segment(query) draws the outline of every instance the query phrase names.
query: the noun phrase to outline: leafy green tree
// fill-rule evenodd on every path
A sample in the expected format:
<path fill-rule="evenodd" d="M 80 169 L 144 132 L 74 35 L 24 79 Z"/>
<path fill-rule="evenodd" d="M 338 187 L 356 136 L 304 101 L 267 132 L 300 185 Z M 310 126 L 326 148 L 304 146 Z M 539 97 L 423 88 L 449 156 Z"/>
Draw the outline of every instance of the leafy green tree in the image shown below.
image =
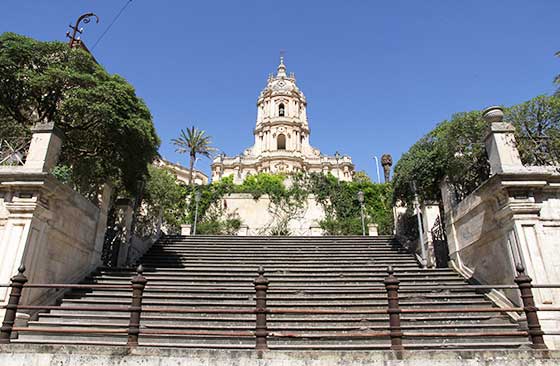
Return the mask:
<path fill-rule="evenodd" d="M 399 160 L 395 166 L 393 182 L 395 199 L 410 204 L 413 199 L 412 182 L 416 182 L 417 191 L 421 200 L 428 201 L 441 199 L 440 184 L 445 177 L 460 199 L 476 189 L 489 175 L 489 167 L 483 141 L 486 132 L 487 126 L 479 111 L 453 114 L 451 120 L 443 122 L 412 146 Z"/>
<path fill-rule="evenodd" d="M 354 173 L 353 180 L 355 182 L 371 182 L 371 178 L 369 177 L 365 171 L 358 171 Z"/>
<path fill-rule="evenodd" d="M 158 215 L 160 211 L 163 216 L 163 220 L 166 226 L 172 230 L 178 231 L 179 226 L 186 221 L 185 215 L 186 209 L 186 196 L 188 188 L 178 183 L 175 176 L 168 169 L 148 165 L 148 174 L 144 191 L 144 203 L 148 206 L 146 211 L 148 215 Z"/>
<path fill-rule="evenodd" d="M 29 135 L 29 128 L 37 122 L 54 122 L 63 132 L 65 136 L 60 163 L 70 169 L 73 184 L 84 194 L 95 196 L 100 185 L 109 180 L 117 183 L 133 194 L 136 189 L 137 182 L 147 174 L 147 166 L 157 154 L 159 143 L 149 110 L 141 99 L 136 96 L 134 88 L 118 75 L 110 75 L 86 52 L 80 49 L 71 49 L 63 42 L 42 42 L 23 36 L 11 33 L 5 33 L 0 36 L 0 120 L 3 135 L 7 129 L 14 135 Z"/>
<path fill-rule="evenodd" d="M 558 96 L 538 96 L 526 102 L 512 107 L 507 110 L 505 116 L 506 121 L 512 123 L 516 128 L 516 135 L 517 147 L 520 153 L 523 163 L 529 165 L 558 165 L 560 162 L 560 95 Z"/>
<path fill-rule="evenodd" d="M 412 146 L 396 164 L 393 182 L 394 186 L 394 199 L 410 204 L 413 197 L 410 183 L 415 181 L 421 200 L 441 200 L 440 183 L 446 178 L 459 201 L 480 186 L 489 176 L 489 166 L 484 141 L 488 127 L 479 111 L 454 114 L 450 120 L 443 122 Z M 513 124 L 516 129 L 516 141 L 524 165 L 558 165 L 560 161 L 560 96 L 539 96 L 526 102 L 506 109 L 504 120 Z"/>
<path fill-rule="evenodd" d="M 191 128 L 187 128 L 186 132 L 181 129 L 179 138 L 171 140 L 176 147 L 176 152 L 183 153 L 188 153 L 190 157 L 189 166 L 189 184 L 192 188 L 194 184 L 194 166 L 197 156 L 200 155 L 211 159 L 212 153 L 217 150 L 211 146 L 211 137 L 206 134 L 204 130 L 200 130 L 192 126 Z"/>

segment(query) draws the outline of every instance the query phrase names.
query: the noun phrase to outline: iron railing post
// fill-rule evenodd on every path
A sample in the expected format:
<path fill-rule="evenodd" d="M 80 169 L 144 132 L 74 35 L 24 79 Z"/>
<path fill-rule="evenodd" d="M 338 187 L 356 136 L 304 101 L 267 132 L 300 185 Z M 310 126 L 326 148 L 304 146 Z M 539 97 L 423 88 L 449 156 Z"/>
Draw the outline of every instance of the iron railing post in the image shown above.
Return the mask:
<path fill-rule="evenodd" d="M 398 290 L 400 281 L 394 276 L 394 272 L 392 266 L 388 266 L 388 275 L 384 280 L 388 298 L 388 309 L 387 311 L 389 315 L 389 326 L 391 342 L 391 349 L 395 351 L 403 351 L 402 339 L 403 335 L 401 327 L 400 315 L 401 311 L 399 304 Z"/>
<path fill-rule="evenodd" d="M 132 347 L 138 346 L 138 340 L 140 329 L 140 322 L 142 307 L 142 299 L 147 280 L 143 275 L 143 268 L 140 264 L 137 269 L 137 274 L 131 281 L 133 290 L 132 291 L 132 297 L 130 309 L 130 318 L 129 322 L 127 346 Z"/>
<path fill-rule="evenodd" d="M 10 343 L 10 339 L 15 321 L 18 307 L 24 285 L 28 280 L 24 274 L 25 270 L 25 266 L 22 263 L 18 269 L 18 274 L 11 278 L 11 290 L 3 322 L 0 331 L 0 344 L 5 344 Z"/>
<path fill-rule="evenodd" d="M 267 342 L 268 331 L 267 326 L 267 316 L 266 299 L 269 281 L 264 275 L 264 269 L 261 265 L 258 270 L 258 277 L 254 281 L 256 296 L 256 326 L 255 330 L 256 342 L 256 351 L 264 351 L 268 349 Z"/>
<path fill-rule="evenodd" d="M 531 286 L 532 279 L 525 273 L 525 269 L 522 264 L 518 264 L 516 268 L 518 273 L 514 281 L 518 285 L 520 292 L 524 310 L 526 317 L 529 337 L 535 349 L 547 349 L 543 336 L 544 335 L 538 317 L 533 295 L 532 290 L 532 284 Z"/>

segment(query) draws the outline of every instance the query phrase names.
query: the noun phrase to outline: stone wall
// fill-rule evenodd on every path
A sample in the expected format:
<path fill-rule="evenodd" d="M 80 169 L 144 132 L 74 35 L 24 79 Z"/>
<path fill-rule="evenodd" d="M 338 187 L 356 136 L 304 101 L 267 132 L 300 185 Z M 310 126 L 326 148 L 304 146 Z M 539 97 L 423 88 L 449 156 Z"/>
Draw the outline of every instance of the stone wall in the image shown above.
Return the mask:
<path fill-rule="evenodd" d="M 8 284 L 22 262 L 26 268 L 25 274 L 31 283 L 74 283 L 79 281 L 101 264 L 101 254 L 111 193 L 111 189 L 108 185 L 99 196 L 100 208 L 95 205 L 68 186 L 61 183 L 48 172 L 56 164 L 61 142 L 60 137 L 53 124 L 43 124 L 33 129 L 33 136 L 29 150 L 28 157 L 23 166 L 0 166 L 0 283 Z M 21 302 L 27 304 L 50 303 L 61 294 L 59 290 L 35 289 L 24 289 Z M 0 304 L 5 304 L 10 291 L 4 287 L 0 289 Z M 3 310 L 0 315 L 3 319 Z"/>
<path fill-rule="evenodd" d="M 23 345 L 11 344 L 13 345 L 0 345 L 0 365 L 5 366 L 27 366 L 31 365 L 52 366 L 99 366 L 103 365 L 126 366 L 152 366 L 169 365 L 212 366 L 232 365 L 243 366 L 447 366 L 557 366 L 560 362 L 560 353 L 553 351 L 542 352 L 526 350 L 492 351 L 428 351 L 420 350 L 403 352 L 402 357 L 391 351 L 283 351 L 271 350 L 260 354 L 251 350 L 214 350 L 142 347 L 131 349 L 124 347 L 82 346 L 57 346 Z"/>
<path fill-rule="evenodd" d="M 465 276 L 484 284 L 513 284 L 517 264 L 522 264 L 535 284 L 560 284 L 560 174 L 556 167 L 531 167 L 522 165 L 515 143 L 513 126 L 503 123 L 495 114 L 489 121 L 489 132 L 486 142 L 492 176 L 473 192 L 459 203 L 455 201 L 448 186 L 442 184 L 442 193 L 451 264 Z M 560 289 L 533 289 L 537 306 L 560 306 Z M 560 312 L 538 312 L 544 331 L 557 331 L 560 327 Z M 489 295 L 500 304 L 520 303 L 517 289 L 502 292 L 494 291 Z M 560 336 L 544 337 L 549 347 L 560 348 Z"/>
<path fill-rule="evenodd" d="M 255 200 L 251 194 L 243 193 L 234 193 L 223 198 L 224 204 L 228 213 L 238 214 L 241 220 L 242 225 L 238 235 L 268 235 L 275 224 L 281 219 L 289 218 L 288 228 L 291 234 L 301 236 L 318 235 L 322 235 L 322 231 L 319 226 L 319 222 L 324 218 L 325 214 L 321 205 L 316 202 L 313 195 L 310 195 L 304 205 L 304 208 L 295 214 L 288 217 L 282 213 L 278 213 L 268 196 L 264 195 Z"/>

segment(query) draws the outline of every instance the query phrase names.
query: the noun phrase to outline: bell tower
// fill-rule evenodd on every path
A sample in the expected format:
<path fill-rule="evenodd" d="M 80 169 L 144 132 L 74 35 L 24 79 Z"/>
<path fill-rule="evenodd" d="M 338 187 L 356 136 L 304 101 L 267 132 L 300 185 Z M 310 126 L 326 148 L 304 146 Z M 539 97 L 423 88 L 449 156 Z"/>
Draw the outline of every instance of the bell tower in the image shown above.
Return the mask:
<path fill-rule="evenodd" d="M 307 105 L 306 98 L 297 86 L 294 73 L 287 74 L 283 57 L 281 56 L 276 75 L 269 76 L 267 84 L 259 96 L 257 102 L 257 114 L 256 127 L 254 131 L 255 141 L 253 153 L 282 151 L 291 152 L 301 152 L 309 150 L 309 130 L 306 111 Z"/>
<path fill-rule="evenodd" d="M 266 85 L 259 95 L 256 103 L 257 109 L 256 124 L 253 131 L 255 143 L 241 154 L 234 156 L 221 155 L 215 158 L 212 164 L 212 180 L 216 181 L 226 176 L 233 176 L 234 183 L 241 183 L 249 175 L 261 173 L 281 173 L 285 174 L 302 173 L 315 173 L 332 174 L 341 180 L 348 181 L 352 180 L 354 166 L 350 157 L 338 154 L 334 156 L 323 155 L 318 149 L 311 146 L 309 141 L 310 131 L 307 118 L 307 104 L 306 97 L 296 84 L 296 79 L 293 73 L 288 74 L 283 55 L 281 56 L 276 74 L 268 77 Z"/>

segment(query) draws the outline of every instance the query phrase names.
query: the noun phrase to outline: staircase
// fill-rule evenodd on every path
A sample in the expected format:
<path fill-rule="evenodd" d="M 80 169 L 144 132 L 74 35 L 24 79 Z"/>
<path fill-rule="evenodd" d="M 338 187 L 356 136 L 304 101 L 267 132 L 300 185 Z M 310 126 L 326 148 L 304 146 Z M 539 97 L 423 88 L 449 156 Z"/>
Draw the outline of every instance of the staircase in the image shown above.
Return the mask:
<path fill-rule="evenodd" d="M 268 314 L 269 349 L 301 349 L 373 350 L 390 348 L 389 337 L 376 338 L 368 337 L 367 333 L 387 331 L 388 314 L 367 314 L 371 309 L 387 309 L 387 295 L 383 282 L 389 265 L 394 267 L 397 278 L 401 281 L 399 293 L 401 308 L 420 308 L 424 307 L 448 309 L 471 307 L 489 307 L 494 306 L 485 296 L 465 287 L 466 281 L 450 269 L 420 269 L 414 256 L 403 251 L 393 237 L 271 237 L 167 236 L 159 240 L 141 260 L 148 283 L 144 293 L 143 308 L 181 307 L 187 309 L 222 309 L 224 313 L 190 313 L 142 312 L 141 330 L 199 331 L 199 335 L 139 335 L 139 345 L 227 349 L 254 349 L 255 338 L 242 335 L 255 330 L 255 314 L 228 314 L 227 309 L 252 310 L 256 307 L 253 281 L 257 275 L 257 267 L 263 265 L 270 283 L 267 298 L 268 309 L 337 310 L 353 310 L 352 314 Z M 126 345 L 126 334 L 91 334 L 73 333 L 73 329 L 94 328 L 112 329 L 127 328 L 129 313 L 75 309 L 83 306 L 130 305 L 131 289 L 69 291 L 56 310 L 41 314 L 27 325 L 36 331 L 21 333 L 15 342 L 34 343 Z M 403 332 L 464 332 L 463 337 L 404 337 L 403 342 L 406 349 L 486 349 L 523 348 L 529 344 L 525 336 L 495 335 L 496 332 L 519 331 L 519 326 L 500 312 L 480 313 L 444 312 L 401 314 Z M 102 268 L 88 279 L 86 283 L 119 285 L 128 284 L 135 271 L 128 269 L 114 269 Z M 52 327 L 66 330 L 57 334 L 40 331 Z M 455 285 L 455 289 L 438 289 L 437 285 Z M 217 335 L 212 332 L 228 332 L 228 335 Z M 474 336 L 483 331 L 489 336 Z"/>

